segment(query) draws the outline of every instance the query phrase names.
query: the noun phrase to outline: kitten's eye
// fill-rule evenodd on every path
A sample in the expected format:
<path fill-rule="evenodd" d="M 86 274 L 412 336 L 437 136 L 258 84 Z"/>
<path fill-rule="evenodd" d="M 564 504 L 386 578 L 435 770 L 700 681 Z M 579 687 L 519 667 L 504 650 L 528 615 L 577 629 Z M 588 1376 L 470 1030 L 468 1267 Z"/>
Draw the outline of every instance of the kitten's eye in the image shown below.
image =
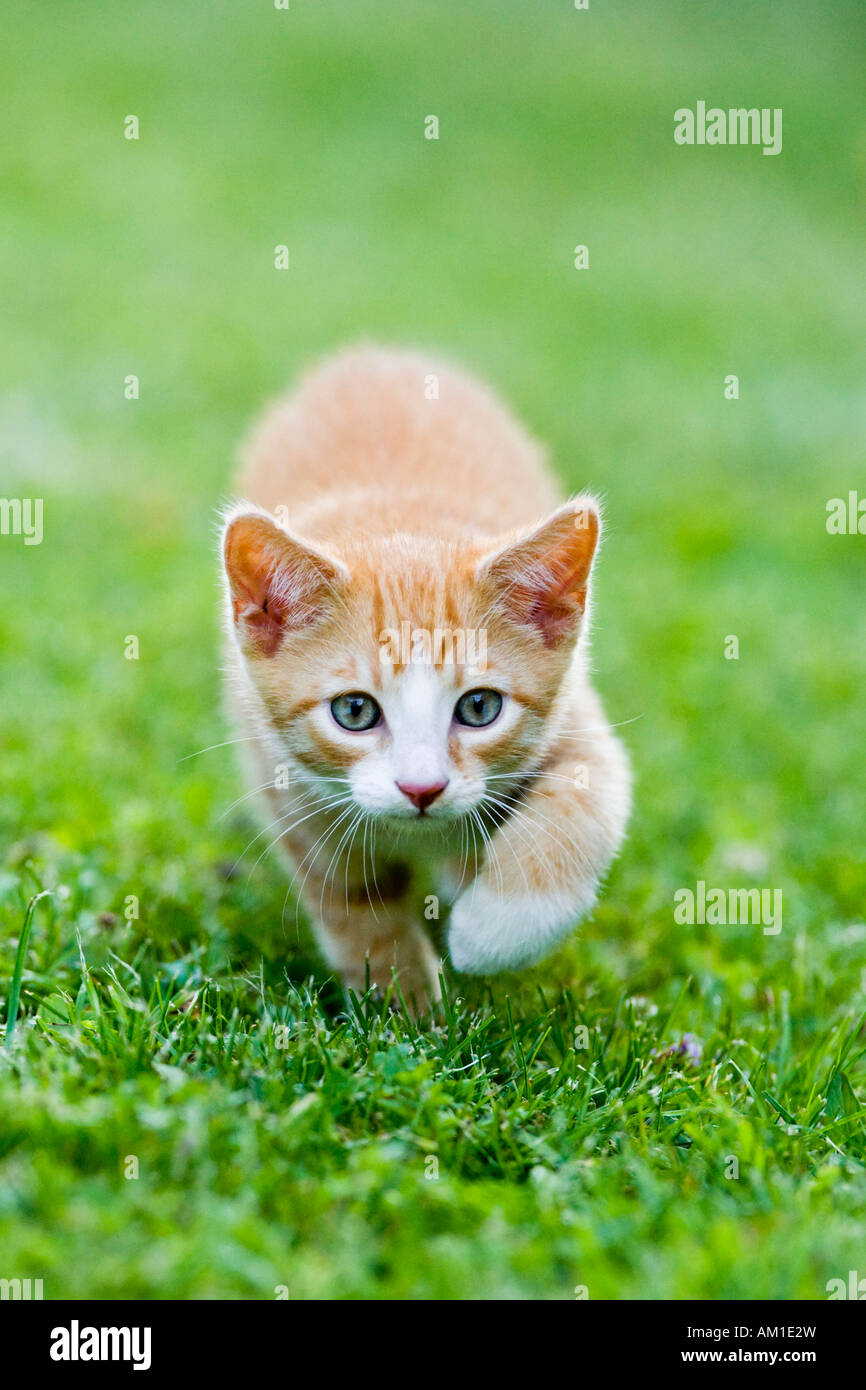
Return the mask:
<path fill-rule="evenodd" d="M 491 689 L 478 689 L 466 693 L 458 700 L 454 711 L 456 720 L 461 724 L 473 727 L 481 727 L 491 724 L 497 717 L 501 710 L 503 702 L 501 694 Z"/>
<path fill-rule="evenodd" d="M 344 729 L 355 732 L 368 730 L 376 726 L 381 720 L 381 712 L 377 703 L 372 697 L 360 692 L 352 692 L 338 696 L 332 701 L 330 708 L 336 722 Z"/>

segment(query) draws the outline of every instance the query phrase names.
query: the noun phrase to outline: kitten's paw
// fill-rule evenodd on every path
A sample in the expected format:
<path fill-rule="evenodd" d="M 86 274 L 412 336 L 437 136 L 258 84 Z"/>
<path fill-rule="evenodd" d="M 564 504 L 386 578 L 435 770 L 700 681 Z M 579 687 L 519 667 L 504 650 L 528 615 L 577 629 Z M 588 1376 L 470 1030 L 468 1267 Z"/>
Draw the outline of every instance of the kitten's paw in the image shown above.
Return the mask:
<path fill-rule="evenodd" d="M 595 893 L 588 885 L 583 893 L 500 894 L 495 887 L 477 881 L 459 897 L 452 910 L 448 934 L 449 953 L 456 970 L 471 974 L 492 974 L 501 970 L 519 968 L 539 960 L 576 925 L 576 920 L 594 905 Z"/>
<path fill-rule="evenodd" d="M 343 985 L 352 987 L 359 996 L 366 991 L 369 968 L 369 982 L 378 997 L 384 996 L 389 987 L 394 986 L 390 999 L 391 1009 L 400 1009 L 400 994 L 413 1016 L 419 1017 L 434 1007 L 441 999 L 440 960 L 427 940 L 418 938 L 415 951 L 404 949 L 397 960 L 392 950 L 378 954 L 367 957 L 341 969 Z"/>
<path fill-rule="evenodd" d="M 400 971 L 397 976 L 400 991 L 410 1013 L 417 1018 L 428 1012 L 440 1002 L 442 997 L 439 973 L 440 962 L 434 957 L 430 962 L 426 962 L 423 968 L 410 971 Z M 396 1009 L 400 1006 L 396 987 L 391 1000 L 391 1008 Z"/>

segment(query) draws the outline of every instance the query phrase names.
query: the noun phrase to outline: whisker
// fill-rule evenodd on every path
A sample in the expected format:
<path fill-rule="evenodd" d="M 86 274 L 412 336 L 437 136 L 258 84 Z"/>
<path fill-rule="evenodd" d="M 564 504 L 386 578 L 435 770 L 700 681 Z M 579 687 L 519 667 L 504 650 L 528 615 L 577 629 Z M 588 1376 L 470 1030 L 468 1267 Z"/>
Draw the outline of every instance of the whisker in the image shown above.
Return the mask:
<path fill-rule="evenodd" d="M 470 821 L 468 824 L 472 831 L 472 841 L 474 857 L 473 890 L 478 878 L 478 857 L 477 840 L 475 832 L 475 821 L 472 815 L 472 808 L 470 808 Z"/>
<path fill-rule="evenodd" d="M 564 729 L 556 728 L 555 732 L 564 736 L 576 736 L 584 733 L 595 732 L 602 732 L 634 723 L 645 717 L 645 711 L 635 716 L 619 721 L 612 721 L 580 729 Z"/>
<path fill-rule="evenodd" d="M 376 845 L 378 829 L 378 823 L 375 817 L 371 820 L 371 865 L 374 885 L 381 904 L 384 908 L 385 904 L 382 898 L 377 879 L 376 870 Z"/>
<path fill-rule="evenodd" d="M 205 747 L 182 757 L 178 760 L 178 764 L 210 751 L 250 741 L 264 741 L 265 736 L 256 734 L 228 740 Z"/>
<path fill-rule="evenodd" d="M 362 865 L 365 893 L 375 921 L 378 923 L 378 917 L 371 897 L 367 875 L 366 858 L 368 833 L 370 829 L 371 816 L 365 813 L 364 822 L 364 828 L 362 844 Z M 379 896 L 381 902 L 381 893 Z"/>
<path fill-rule="evenodd" d="M 348 887 L 348 872 L 354 841 L 361 824 L 365 819 L 366 814 L 362 807 L 354 823 L 354 829 L 346 849 L 344 882 L 346 914 L 349 915 Z"/>
<path fill-rule="evenodd" d="M 577 790 L 585 790 L 585 788 L 580 788 L 578 783 L 574 777 L 550 771 L 541 770 L 534 772 L 528 772 L 513 774 L 487 774 L 485 781 L 505 780 L 511 783 L 513 787 L 519 788 L 521 782 L 543 779 L 560 780 L 564 781 Z"/>
<path fill-rule="evenodd" d="M 509 817 L 520 817 L 528 824 L 534 824 L 556 844 L 556 839 L 550 831 L 545 831 L 535 816 L 540 816 L 543 821 L 557 832 L 559 847 L 579 872 L 588 872 L 594 876 L 594 870 L 591 862 L 571 836 L 566 836 L 563 844 L 562 827 L 546 817 L 534 807 L 529 811 L 523 803 L 510 799 Z M 580 859 L 580 863 L 571 853 L 572 848 Z"/>
<path fill-rule="evenodd" d="M 460 828 L 461 840 L 460 842 L 461 872 L 457 887 L 452 897 L 452 905 L 456 900 L 459 895 L 463 884 L 468 863 L 468 838 L 466 824 L 466 818 L 462 816 L 460 820 Z"/>
<path fill-rule="evenodd" d="M 487 835 L 482 819 L 476 807 L 469 810 L 473 820 L 478 827 L 481 834 L 482 841 L 489 858 L 491 849 L 491 836 Z M 491 861 L 497 872 L 500 896 L 504 893 L 504 884 L 496 850 L 494 846 Z"/>
<path fill-rule="evenodd" d="M 248 883 L 255 869 L 268 852 L 287 835 L 294 831 L 297 827 L 313 817 L 337 806 L 340 802 L 337 801 L 320 806 L 315 806 L 307 814 L 288 826 L 282 826 L 278 834 L 264 848 L 253 865 L 247 878 Z"/>
<path fill-rule="evenodd" d="M 319 906 L 320 918 L 323 914 L 323 906 L 325 889 L 327 886 L 332 867 L 340 852 L 347 836 L 356 822 L 353 816 L 347 828 L 343 832 L 335 850 L 328 864 L 323 880 Z M 337 824 L 346 819 L 354 809 L 354 805 L 348 808 L 338 820 Z"/>
<path fill-rule="evenodd" d="M 275 786 L 275 779 L 272 778 L 260 786 L 252 789 L 236 799 L 217 819 L 217 824 L 227 816 L 238 806 L 252 797 L 265 792 L 269 787 L 279 791 Z"/>
<path fill-rule="evenodd" d="M 348 807 L 336 820 L 329 823 L 307 851 L 296 868 L 289 882 L 284 900 L 281 920 L 285 926 L 285 909 L 294 884 L 305 863 L 310 859 L 310 863 L 296 894 L 296 926 L 299 930 L 299 912 L 304 888 L 320 848 L 331 836 L 337 829 L 352 807 Z"/>
<path fill-rule="evenodd" d="M 534 841 L 523 834 L 515 818 L 504 803 L 498 803 L 505 816 L 502 824 L 508 823 L 530 851 L 539 853 L 543 860 L 551 877 L 552 876 L 550 863 L 539 847 Z M 520 870 L 527 890 L 527 894 L 531 896 L 531 890 L 523 864 L 507 837 L 504 838 Z"/>
<path fill-rule="evenodd" d="M 508 825 L 531 852 L 539 855 L 548 874 L 552 880 L 555 876 L 551 863 L 533 835 L 529 817 L 521 812 L 520 808 L 513 805 L 507 805 L 503 802 L 496 802 L 497 806 L 501 811 L 504 818 L 501 825 Z M 522 862 L 516 854 L 507 837 L 504 837 L 516 859 L 520 868 L 529 893 L 531 893 Z M 528 833 L 528 837 L 522 833 L 521 820 L 525 822 Z"/>
<path fill-rule="evenodd" d="M 290 827 L 283 827 L 275 838 L 266 848 L 259 857 L 250 872 L 250 877 L 255 868 L 269 848 L 297 825 L 308 819 L 313 815 L 328 809 L 332 805 L 338 804 L 344 798 L 340 796 L 330 800 L 324 798 L 320 799 L 326 804 L 316 803 L 307 815 Z M 258 840 L 270 830 L 289 819 L 296 809 L 301 809 L 293 806 L 268 824 L 251 840 L 232 867 L 231 874 L 246 854 Z"/>

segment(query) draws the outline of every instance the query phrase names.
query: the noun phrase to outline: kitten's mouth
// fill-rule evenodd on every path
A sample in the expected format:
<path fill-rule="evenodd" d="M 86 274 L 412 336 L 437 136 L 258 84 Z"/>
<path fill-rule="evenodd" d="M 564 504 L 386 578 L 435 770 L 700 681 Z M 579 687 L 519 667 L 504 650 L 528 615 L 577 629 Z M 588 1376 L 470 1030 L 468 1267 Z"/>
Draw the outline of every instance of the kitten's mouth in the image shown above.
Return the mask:
<path fill-rule="evenodd" d="M 408 825 L 441 826 L 451 824 L 457 819 L 456 815 L 448 810 L 438 810 L 432 813 L 426 809 L 421 809 L 407 814 L 391 811 L 385 813 L 385 819 L 396 825 Z"/>

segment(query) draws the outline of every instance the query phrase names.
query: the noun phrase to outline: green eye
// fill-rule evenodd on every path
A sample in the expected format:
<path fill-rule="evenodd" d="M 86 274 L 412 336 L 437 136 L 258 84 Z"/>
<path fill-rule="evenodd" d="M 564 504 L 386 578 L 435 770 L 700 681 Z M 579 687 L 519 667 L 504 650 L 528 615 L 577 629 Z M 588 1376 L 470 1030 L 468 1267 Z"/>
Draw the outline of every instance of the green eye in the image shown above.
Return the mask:
<path fill-rule="evenodd" d="M 372 697 L 360 692 L 352 692 L 338 696 L 332 701 L 330 708 L 336 722 L 345 729 L 353 732 L 366 731 L 376 726 L 381 721 L 381 712 L 377 703 Z"/>
<path fill-rule="evenodd" d="M 478 689 L 466 693 L 458 701 L 454 711 L 457 722 L 472 727 L 481 727 L 491 724 L 497 717 L 501 710 L 503 702 L 501 694 L 491 689 Z"/>

